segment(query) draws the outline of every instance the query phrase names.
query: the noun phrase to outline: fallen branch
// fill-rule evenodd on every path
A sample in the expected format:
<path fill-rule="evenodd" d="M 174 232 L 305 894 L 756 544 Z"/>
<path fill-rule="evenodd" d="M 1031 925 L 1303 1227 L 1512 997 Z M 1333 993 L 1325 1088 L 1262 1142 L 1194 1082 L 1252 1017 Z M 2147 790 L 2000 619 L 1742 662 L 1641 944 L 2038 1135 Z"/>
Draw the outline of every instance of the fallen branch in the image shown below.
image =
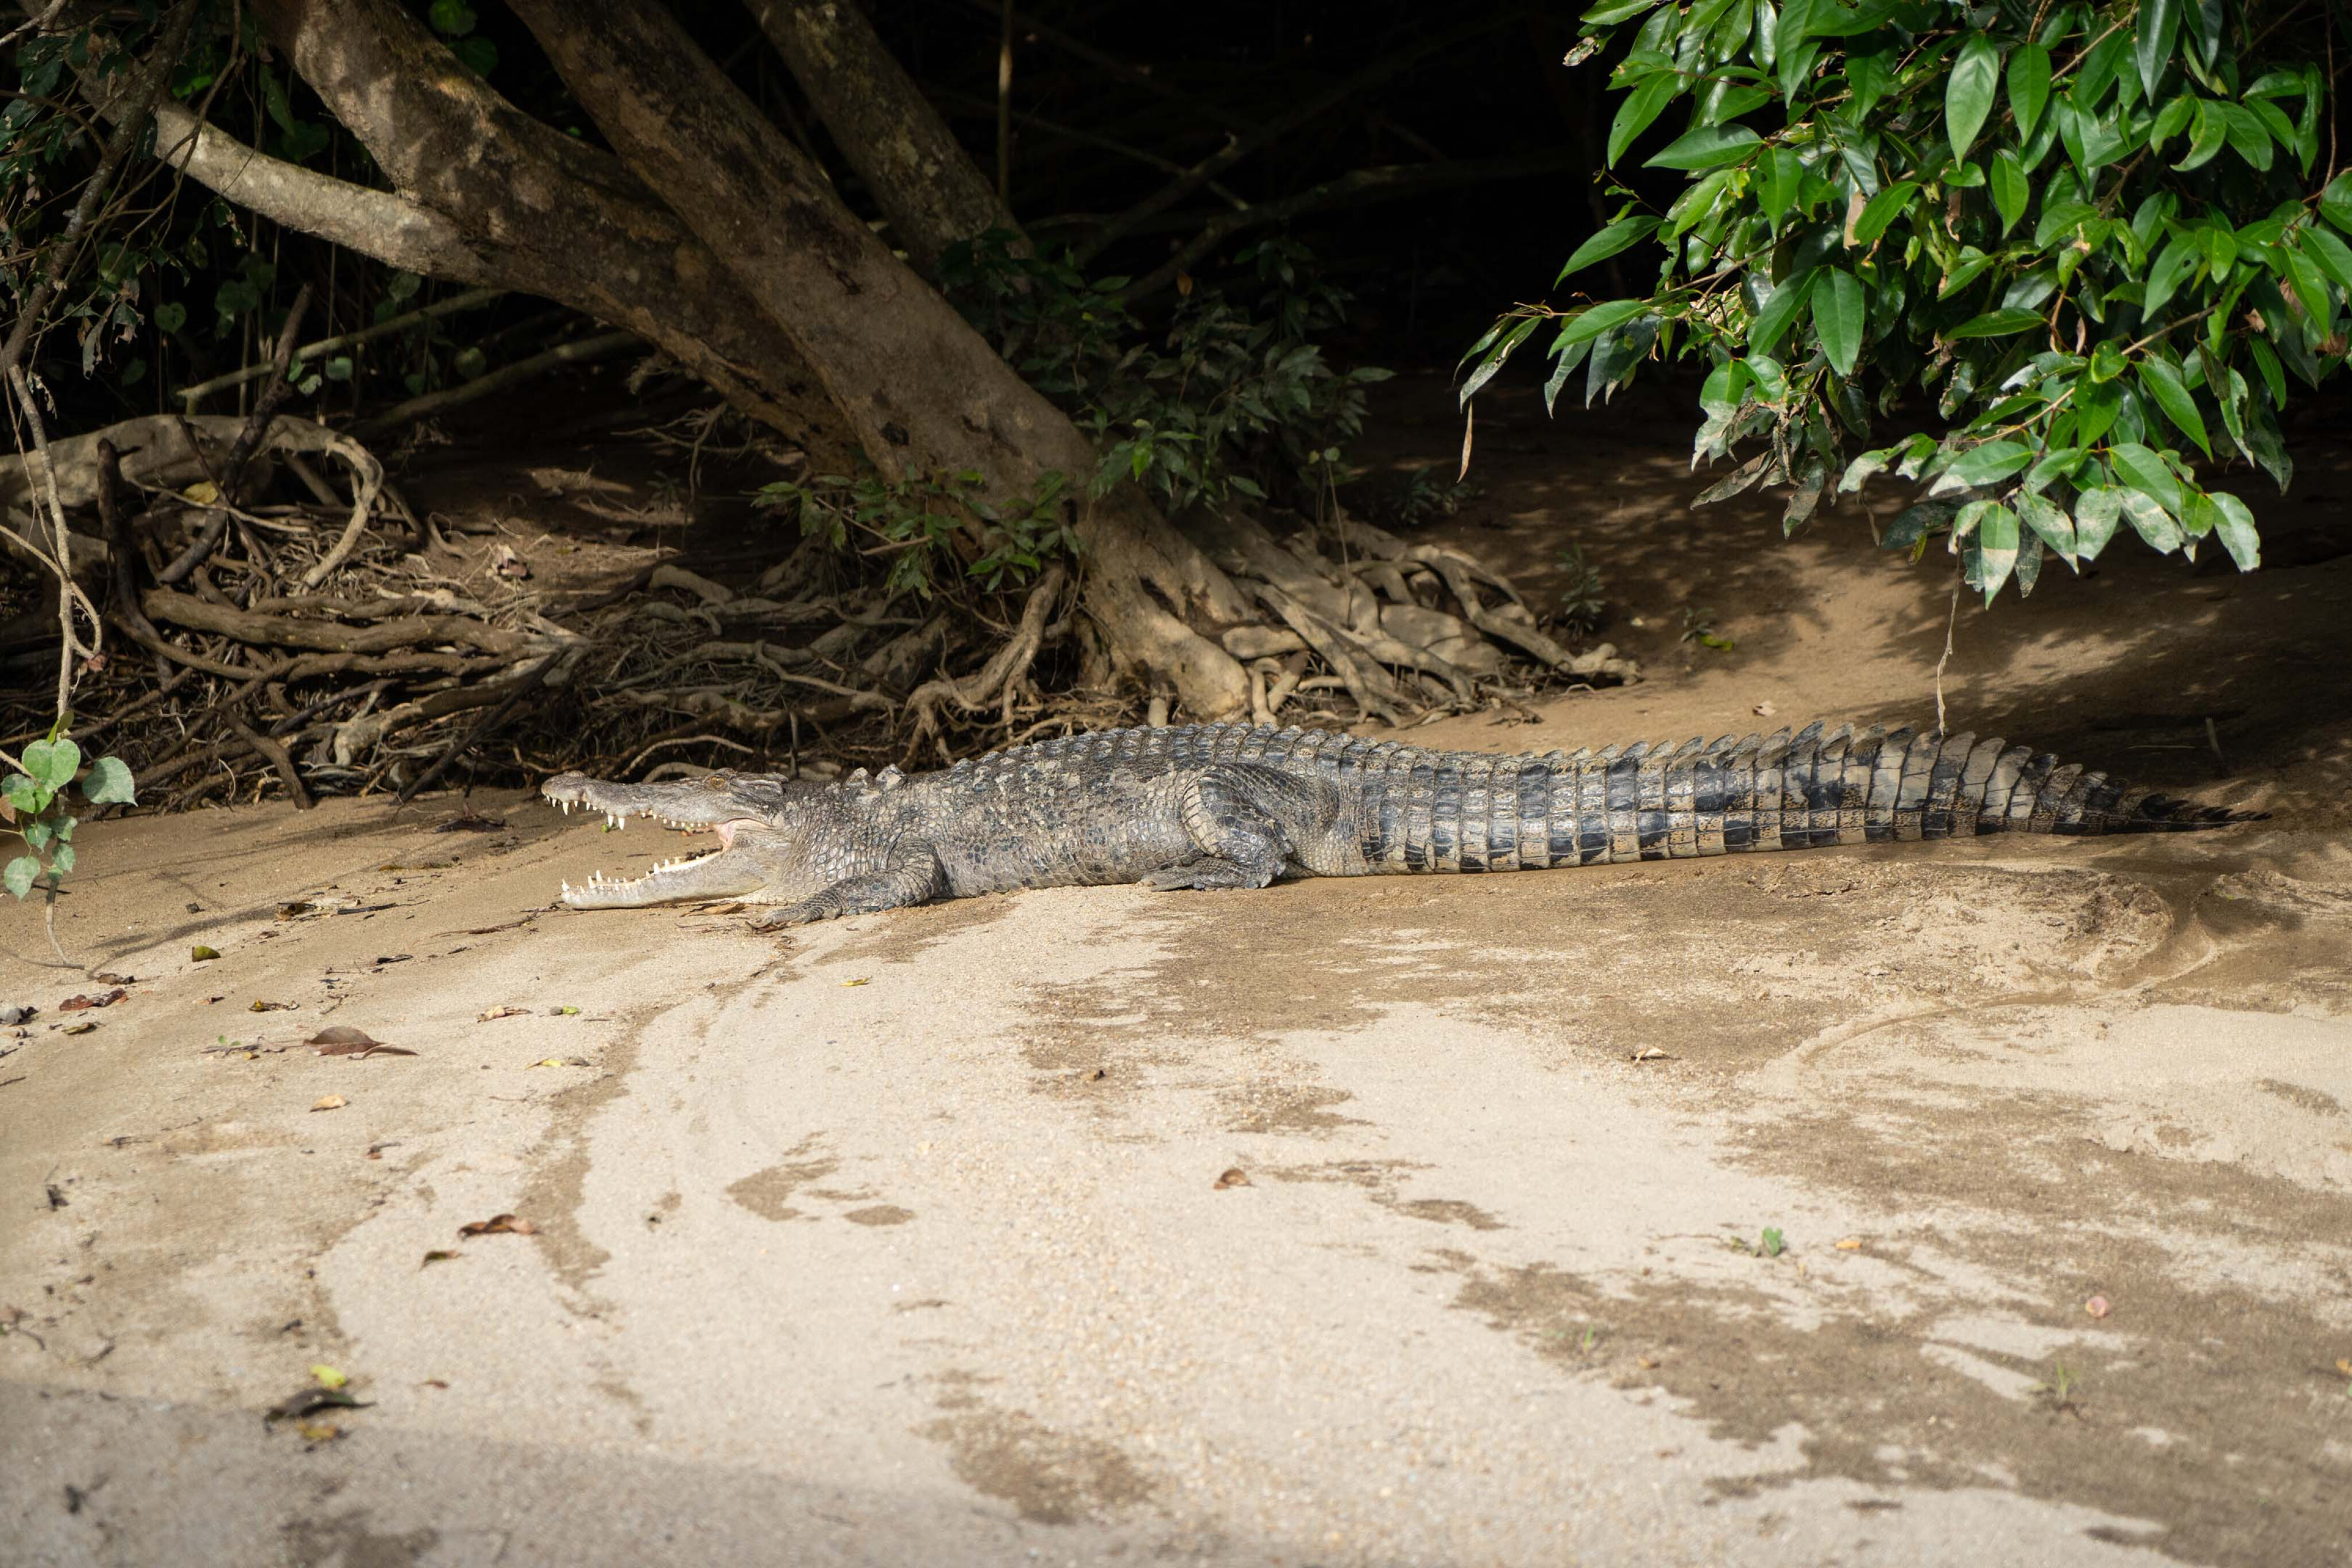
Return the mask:
<path fill-rule="evenodd" d="M 198 536 L 181 555 L 157 573 L 157 584 L 169 587 L 182 581 L 215 551 L 240 498 L 245 474 L 289 386 L 284 378 L 301 320 L 311 298 L 311 287 L 306 283 L 299 289 L 278 335 L 269 364 L 277 373 L 257 397 L 214 482 L 216 498 Z"/>
<path fill-rule="evenodd" d="M 142 607 L 150 620 L 223 635 L 248 643 L 303 648 L 320 652 L 365 653 L 428 643 L 469 645 L 492 653 L 512 653 L 529 649 L 533 640 L 521 633 L 457 615 L 418 615 L 355 627 L 330 621 L 244 611 L 159 588 L 142 596 Z"/>

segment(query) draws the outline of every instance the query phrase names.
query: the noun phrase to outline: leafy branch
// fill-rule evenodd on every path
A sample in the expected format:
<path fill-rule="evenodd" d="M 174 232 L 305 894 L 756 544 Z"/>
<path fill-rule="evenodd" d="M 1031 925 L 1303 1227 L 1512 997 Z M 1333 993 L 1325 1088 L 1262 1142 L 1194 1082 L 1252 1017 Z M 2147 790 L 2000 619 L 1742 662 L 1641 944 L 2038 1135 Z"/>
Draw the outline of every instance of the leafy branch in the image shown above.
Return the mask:
<path fill-rule="evenodd" d="M 2317 162 L 2333 80 L 2318 63 L 2294 56 L 2306 36 L 2261 27 L 2263 6 L 2242 0 L 2110 0 L 2105 4 L 1964 5 L 1947 0 L 1605 0 L 1588 13 L 1570 65 L 1621 47 L 1611 83 L 1624 90 L 1606 149 L 1614 168 L 1678 101 L 1687 120 L 1642 166 L 1687 176 L 1663 212 L 1622 184 L 1615 218 L 1571 254 L 1557 282 L 1645 244 L 1664 253 L 1648 297 L 1514 308 L 1471 348 L 1465 402 L 1538 330 L 1551 326 L 1547 407 L 1581 365 L 1588 402 L 1624 386 L 1650 359 L 1696 358 L 1707 364 L 1694 460 L 1739 459 L 1700 504 L 1766 485 L 1788 486 L 1787 531 L 1883 474 L 1922 486 L 1881 541 L 1917 552 L 1940 534 L 1988 604 L 2010 582 L 2029 593 L 2051 552 L 2078 570 L 2127 525 L 2152 549 L 2190 556 L 2211 537 L 2246 570 L 2260 560 L 2256 521 L 2237 496 L 2204 487 L 2199 468 L 2242 461 L 2286 488 L 2294 470 L 2279 431 L 2291 378 L 2315 389 L 2343 364 L 2352 268 L 2352 178 Z M 1871 446 L 1877 425 L 1911 409 L 1914 393 L 1931 399 L 1939 424 Z"/>

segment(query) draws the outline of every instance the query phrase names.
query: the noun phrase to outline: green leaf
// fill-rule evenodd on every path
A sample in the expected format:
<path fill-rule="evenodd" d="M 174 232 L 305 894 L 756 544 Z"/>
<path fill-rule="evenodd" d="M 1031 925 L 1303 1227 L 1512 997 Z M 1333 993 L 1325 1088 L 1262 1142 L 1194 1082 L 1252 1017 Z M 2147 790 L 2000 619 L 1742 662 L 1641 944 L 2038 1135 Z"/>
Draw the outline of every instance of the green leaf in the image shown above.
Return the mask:
<path fill-rule="evenodd" d="M 2085 450 L 2080 446 L 2069 446 L 2044 453 L 2032 465 L 2022 483 L 2024 491 L 2037 496 L 2054 481 L 2071 472 L 2082 460 Z"/>
<path fill-rule="evenodd" d="M 59 842 L 54 850 L 51 862 L 52 875 L 69 873 L 73 870 L 76 862 L 76 851 L 70 843 Z"/>
<path fill-rule="evenodd" d="M 1618 254 L 1638 243 L 1657 228 L 1659 219 L 1644 216 L 1621 221 L 1591 236 L 1573 252 L 1555 280 L 1555 286 L 1584 267 Z"/>
<path fill-rule="evenodd" d="M 2044 497 L 2028 492 L 2016 497 L 2016 507 L 2021 518 L 2049 548 L 2077 570 L 2075 526 L 2066 513 Z"/>
<path fill-rule="evenodd" d="M 1651 124 L 1681 89 L 1681 78 L 1672 71 L 1660 71 L 1646 78 L 1627 95 L 1613 120 L 1607 147 L 1606 162 L 1613 167 L 1635 138 Z"/>
<path fill-rule="evenodd" d="M 2101 340 L 2094 349 L 2087 364 L 2087 373 L 2095 383 L 2107 383 L 2120 376 L 2127 367 L 2121 347 L 2114 339 Z"/>
<path fill-rule="evenodd" d="M 2260 564 L 2258 534 L 2254 519 L 2249 508 L 2235 496 L 2224 493 L 2212 493 L 2209 498 L 2218 514 L 2214 523 L 2214 532 L 2219 536 L 2232 559 L 2242 571 L 2253 571 Z"/>
<path fill-rule="evenodd" d="M 1758 313 L 1750 326 L 1748 345 L 1750 352 L 1768 353 L 1792 323 L 1809 296 L 1817 274 L 1809 267 L 1783 279 Z"/>
<path fill-rule="evenodd" d="M 2199 99 L 2193 116 L 2190 148 L 2182 159 L 2171 166 L 2176 172 L 2187 172 L 2200 167 L 2217 154 L 2223 143 L 2227 131 L 2227 121 L 2211 100 Z"/>
<path fill-rule="evenodd" d="M 2328 278 L 2348 292 L 2352 292 L 2352 248 L 2324 228 L 2313 225 L 2299 231 L 2297 237 L 2300 246 Z"/>
<path fill-rule="evenodd" d="M 1840 268 L 1824 268 L 1811 294 L 1812 315 L 1816 331 L 1829 362 L 1841 377 L 1850 376 L 1861 350 L 1866 316 L 1865 294 L 1862 285 L 1851 273 Z"/>
<path fill-rule="evenodd" d="M 1696 171 L 1738 160 L 1762 141 L 1756 131 L 1741 125 L 1706 126 L 1687 132 L 1645 162 L 1643 166 Z"/>
<path fill-rule="evenodd" d="M 2049 98 L 2052 67 L 2050 52 L 2038 42 L 2021 45 L 2011 57 L 2007 73 L 2008 99 L 2020 142 L 2030 139 Z"/>
<path fill-rule="evenodd" d="M 2162 553 L 2170 553 L 2179 549 L 2184 538 L 2169 511 L 2154 497 L 2139 490 L 2126 490 L 2119 493 L 2123 513 L 2147 543 Z"/>
<path fill-rule="evenodd" d="M 131 770 L 121 758 L 105 755 L 96 759 L 81 785 L 82 795 L 92 803 L 135 803 L 135 787 Z"/>
<path fill-rule="evenodd" d="M 1801 193 L 1805 171 L 1799 154 L 1790 148 L 1775 147 L 1760 163 L 1758 172 L 1759 181 L 1759 198 L 1766 217 L 1775 223 L 1796 204 Z"/>
<path fill-rule="evenodd" d="M 2274 159 L 2273 144 L 2268 131 L 2258 114 L 2240 104 L 2217 104 L 2215 109 L 2224 123 L 2226 139 L 2232 150 L 2257 171 L 2268 172 Z"/>
<path fill-rule="evenodd" d="M 495 68 L 499 57 L 494 44 L 487 37 L 476 36 L 453 40 L 449 46 L 452 53 L 469 69 L 478 76 L 487 78 Z"/>
<path fill-rule="evenodd" d="M 2192 395 L 2184 385 L 2178 371 L 2162 360 L 2151 357 L 2138 362 L 2138 379 L 2143 388 L 2147 391 L 2170 422 L 2191 438 L 2209 457 L 2212 455 L 2207 430 Z"/>
<path fill-rule="evenodd" d="M 2323 190 L 2319 196 L 2318 209 L 2322 216 L 2340 230 L 2352 235 L 2352 171 L 2335 177 Z"/>
<path fill-rule="evenodd" d="M 2026 468 L 2033 460 L 2033 451 L 2020 442 L 2003 439 L 1983 443 L 1962 453 L 1939 476 L 1939 482 L 1948 481 L 1956 486 L 1979 486 L 2003 479 Z"/>
<path fill-rule="evenodd" d="M 26 854 L 11 860 L 0 873 L 0 884 L 20 900 L 27 896 L 42 868 L 39 860 Z"/>
<path fill-rule="evenodd" d="M 2030 206 L 2031 192 L 2023 168 L 2016 153 L 2003 147 L 1993 155 L 1989 174 L 1990 193 L 2001 221 L 2000 235 L 2005 238 Z"/>
<path fill-rule="evenodd" d="M 53 741 L 37 741 L 26 746 L 20 757 L 28 775 L 52 793 L 62 789 L 72 780 L 79 767 L 80 754 L 79 747 L 68 738 Z"/>
<path fill-rule="evenodd" d="M 2139 78 L 2147 96 L 2153 99 L 2167 68 L 2171 63 L 2181 17 L 2180 0 L 2141 0 L 2134 43 Z"/>
<path fill-rule="evenodd" d="M 435 30 L 448 37 L 459 37 L 472 32 L 477 25 L 476 15 L 465 0 L 434 0 L 428 11 L 428 18 Z"/>
<path fill-rule="evenodd" d="M 154 313 L 154 322 L 158 329 L 166 334 L 177 333 L 185 325 L 187 314 L 185 306 L 176 302 L 167 302 L 157 307 Z"/>
<path fill-rule="evenodd" d="M 2203 246 L 2191 231 L 2173 236 L 2158 254 L 2148 274 L 2142 309 L 2143 319 L 2157 320 L 2163 307 L 2176 293 L 2183 277 L 2205 258 Z"/>
<path fill-rule="evenodd" d="M 1953 340 L 2005 336 L 2043 326 L 2043 318 L 2031 309 L 2003 308 L 1979 315 L 1944 333 L 1943 337 Z"/>
<path fill-rule="evenodd" d="M 1955 160 L 1964 159 L 1990 112 L 2000 74 L 1999 52 L 1986 33 L 1975 32 L 1962 48 L 1948 80 L 1945 99 L 1948 137 Z"/>
<path fill-rule="evenodd" d="M 1626 20 L 1655 8 L 1663 0 L 1603 0 L 1580 16 L 1581 24 L 1590 26 L 1601 26 Z"/>
<path fill-rule="evenodd" d="M 1566 322 L 1555 345 L 1557 349 L 1588 341 L 1650 308 L 1650 301 L 1643 299 L 1624 299 L 1598 304 L 1576 315 Z"/>
<path fill-rule="evenodd" d="M 2168 513 L 2178 513 L 2181 504 L 2181 493 L 2178 479 L 2154 451 L 2137 443 L 2125 442 L 2113 445 L 2108 457 L 2118 476 L 2157 500 Z"/>
<path fill-rule="evenodd" d="M 1985 508 L 1976 521 L 1974 538 L 1979 563 L 1979 585 L 1984 595 L 1985 603 L 1990 606 L 2010 577 L 2018 556 L 2019 527 L 2017 516 L 2003 505 L 1980 501 L 1963 510 L 1962 522 L 1979 507 Z"/>
<path fill-rule="evenodd" d="M 2272 253 L 2278 256 L 2302 306 L 2324 337 L 2332 320 L 2333 301 L 2323 273 L 2308 257 L 2297 251 L 2284 250 Z"/>
<path fill-rule="evenodd" d="M 2164 143 L 2187 127 L 2193 114 L 2196 99 L 2183 93 L 2171 99 L 2157 115 L 2149 130 L 2148 145 L 2151 152 L 2159 151 Z"/>
<path fill-rule="evenodd" d="M 2115 534 L 2122 516 L 2122 491 L 2104 486 L 2086 489 L 2078 496 L 2074 511 L 2077 558 L 2083 560 L 2095 559 Z"/>
<path fill-rule="evenodd" d="M 1964 288 L 1992 265 L 1994 258 L 1969 246 L 1963 248 L 1950 265 L 1939 287 L 1937 297 L 1939 300 L 1947 298 Z"/>
<path fill-rule="evenodd" d="M 1866 247 L 1878 240 L 1896 216 L 1906 208 L 1918 187 L 1916 182 L 1906 180 L 1883 189 L 1869 200 L 1853 224 L 1851 245 Z"/>

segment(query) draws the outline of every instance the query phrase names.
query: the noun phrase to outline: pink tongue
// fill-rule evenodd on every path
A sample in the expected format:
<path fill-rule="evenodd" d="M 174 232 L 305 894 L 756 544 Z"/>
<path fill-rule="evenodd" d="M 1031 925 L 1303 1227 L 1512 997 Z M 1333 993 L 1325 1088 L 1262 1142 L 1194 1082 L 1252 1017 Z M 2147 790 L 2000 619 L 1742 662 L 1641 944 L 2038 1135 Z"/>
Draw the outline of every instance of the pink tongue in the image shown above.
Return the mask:
<path fill-rule="evenodd" d="M 723 848 L 731 848 L 731 840 L 737 824 L 732 821 L 724 821 L 716 825 L 714 830 Z"/>

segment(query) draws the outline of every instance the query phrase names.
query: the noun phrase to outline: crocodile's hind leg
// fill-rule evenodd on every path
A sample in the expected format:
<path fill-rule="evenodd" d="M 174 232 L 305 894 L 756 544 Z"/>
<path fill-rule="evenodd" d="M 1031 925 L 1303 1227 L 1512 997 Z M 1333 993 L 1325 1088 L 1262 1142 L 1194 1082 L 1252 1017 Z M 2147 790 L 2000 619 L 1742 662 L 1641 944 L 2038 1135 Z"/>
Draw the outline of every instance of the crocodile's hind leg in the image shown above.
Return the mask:
<path fill-rule="evenodd" d="M 1279 817 L 1290 787 L 1299 783 L 1265 768 L 1222 766 L 1205 769 L 1184 783 L 1177 804 L 1181 821 L 1198 852 L 1195 857 L 1146 874 L 1142 884 L 1160 890 L 1262 888 L 1273 883 L 1292 853 L 1292 840 Z"/>

